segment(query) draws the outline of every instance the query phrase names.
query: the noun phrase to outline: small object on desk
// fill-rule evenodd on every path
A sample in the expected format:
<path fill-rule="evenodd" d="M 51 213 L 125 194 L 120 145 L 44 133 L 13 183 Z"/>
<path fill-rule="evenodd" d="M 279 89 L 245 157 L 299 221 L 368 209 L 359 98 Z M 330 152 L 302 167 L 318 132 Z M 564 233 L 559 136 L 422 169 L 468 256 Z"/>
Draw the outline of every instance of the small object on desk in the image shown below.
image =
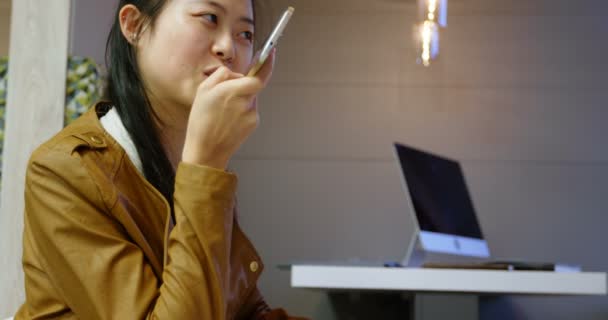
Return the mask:
<path fill-rule="evenodd" d="M 582 271 L 580 266 L 576 265 L 572 265 L 555 263 L 540 263 L 530 262 L 508 261 L 490 261 L 492 262 L 470 263 L 427 263 L 423 264 L 423 268 L 432 268 L 455 269 L 482 269 L 497 270 L 520 271 L 543 271 L 566 272 L 578 272 Z"/>
<path fill-rule="evenodd" d="M 532 262 L 510 261 L 495 261 L 494 264 L 508 264 L 512 266 L 512 270 L 544 271 L 565 272 L 581 272 L 582 270 L 581 265 L 567 264 L 559 263 L 537 262 Z"/>
<path fill-rule="evenodd" d="M 474 269 L 495 270 L 513 270 L 511 265 L 507 264 L 487 263 L 433 263 L 429 262 L 422 265 L 423 268 L 440 269 Z"/>
<path fill-rule="evenodd" d="M 401 264 L 401 263 L 394 261 L 388 261 L 384 263 L 384 267 L 395 268 L 399 268 L 404 267 Z"/>

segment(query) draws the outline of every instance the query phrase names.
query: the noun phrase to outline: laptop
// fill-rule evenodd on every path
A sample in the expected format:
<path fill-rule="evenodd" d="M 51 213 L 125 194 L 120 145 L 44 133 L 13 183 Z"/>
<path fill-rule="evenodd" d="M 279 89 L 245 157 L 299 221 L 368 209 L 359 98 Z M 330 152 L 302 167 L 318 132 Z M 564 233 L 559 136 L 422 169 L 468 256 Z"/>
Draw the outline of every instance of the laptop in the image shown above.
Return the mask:
<path fill-rule="evenodd" d="M 482 258 L 490 258 L 489 248 L 481 230 L 461 167 L 457 161 L 398 143 L 394 143 L 395 156 L 400 169 L 402 184 L 407 202 L 415 223 L 414 230 L 407 252 L 402 264 L 410 266 L 418 266 L 424 261 L 412 261 L 421 257 L 415 256 L 426 252 Z"/>
<path fill-rule="evenodd" d="M 490 251 L 482 232 L 462 169 L 458 161 L 398 143 L 394 143 L 394 151 L 400 170 L 403 190 L 415 223 L 413 234 L 406 255 L 400 265 L 414 267 L 503 269 L 514 270 L 580 271 L 580 266 L 562 264 L 529 262 L 509 260 L 489 261 Z"/>

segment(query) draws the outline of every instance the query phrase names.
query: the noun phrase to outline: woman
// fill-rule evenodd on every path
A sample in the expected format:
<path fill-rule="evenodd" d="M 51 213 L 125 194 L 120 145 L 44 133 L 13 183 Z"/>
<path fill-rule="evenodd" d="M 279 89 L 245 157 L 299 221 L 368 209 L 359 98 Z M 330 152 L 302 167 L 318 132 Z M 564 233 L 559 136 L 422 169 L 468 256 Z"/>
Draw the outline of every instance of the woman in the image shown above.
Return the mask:
<path fill-rule="evenodd" d="M 17 319 L 288 319 L 283 310 L 270 310 L 255 285 L 263 267 L 258 255 L 236 222 L 234 206 L 237 177 L 225 169 L 229 160 L 258 124 L 256 96 L 266 85 L 272 73 L 274 54 L 255 78 L 243 76 L 252 60 L 254 32 L 254 10 L 251 0 L 121 0 L 107 44 L 109 79 L 106 102 L 101 102 L 34 152 L 27 168 L 23 265 L 25 273 L 26 303 L 18 310 Z"/>

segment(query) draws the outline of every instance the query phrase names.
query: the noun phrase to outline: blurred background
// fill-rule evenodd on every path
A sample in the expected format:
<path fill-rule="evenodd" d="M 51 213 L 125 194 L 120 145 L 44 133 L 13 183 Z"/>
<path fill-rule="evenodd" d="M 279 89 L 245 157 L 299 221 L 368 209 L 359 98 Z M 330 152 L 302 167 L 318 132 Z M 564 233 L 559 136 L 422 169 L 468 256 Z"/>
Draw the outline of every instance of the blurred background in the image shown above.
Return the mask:
<path fill-rule="evenodd" d="M 272 83 L 260 98 L 261 126 L 230 164 L 240 177 L 238 194 L 241 224 L 257 247 L 267 266 L 259 284 L 270 304 L 313 319 L 338 319 L 326 293 L 290 288 L 290 273 L 277 269 L 277 264 L 311 260 L 401 260 L 413 229 L 391 143 L 400 142 L 461 161 L 484 235 L 494 256 L 535 261 L 555 261 L 581 264 L 586 271 L 608 271 L 608 255 L 604 246 L 608 241 L 608 147 L 606 142 L 608 113 L 608 0 L 449 0 L 448 25 L 441 32 L 439 56 L 427 68 L 417 62 L 418 46 L 413 27 L 418 21 L 418 6 L 413 0 L 259 0 L 258 9 L 266 29 L 289 4 L 297 10 L 279 45 L 277 63 Z M 480 315 L 481 319 L 608 319 L 608 297 L 486 297 L 481 300 Z M 69 54 L 90 57 L 103 67 L 104 46 L 117 1 L 76 0 L 72 2 Z M 7 55 L 11 1 L 0 0 L 0 56 Z M 20 256 L 20 248 L 9 254 Z"/>

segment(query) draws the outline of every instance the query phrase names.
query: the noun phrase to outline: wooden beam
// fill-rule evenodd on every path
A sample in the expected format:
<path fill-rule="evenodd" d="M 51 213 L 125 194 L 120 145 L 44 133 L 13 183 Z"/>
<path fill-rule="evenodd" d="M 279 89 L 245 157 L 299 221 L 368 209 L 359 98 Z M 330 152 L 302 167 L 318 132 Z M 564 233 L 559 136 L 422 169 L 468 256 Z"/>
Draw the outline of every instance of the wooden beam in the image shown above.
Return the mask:
<path fill-rule="evenodd" d="M 0 198 L 0 271 L 0 318 L 11 316 L 25 300 L 23 274 L 21 265 L 23 220 L 24 203 L 23 199 L 25 170 L 31 152 L 41 143 L 49 138 L 63 127 L 65 92 L 71 0 L 38 1 L 34 0 L 12 1 L 11 29 L 5 131 L 2 171 L 2 188 Z"/>

